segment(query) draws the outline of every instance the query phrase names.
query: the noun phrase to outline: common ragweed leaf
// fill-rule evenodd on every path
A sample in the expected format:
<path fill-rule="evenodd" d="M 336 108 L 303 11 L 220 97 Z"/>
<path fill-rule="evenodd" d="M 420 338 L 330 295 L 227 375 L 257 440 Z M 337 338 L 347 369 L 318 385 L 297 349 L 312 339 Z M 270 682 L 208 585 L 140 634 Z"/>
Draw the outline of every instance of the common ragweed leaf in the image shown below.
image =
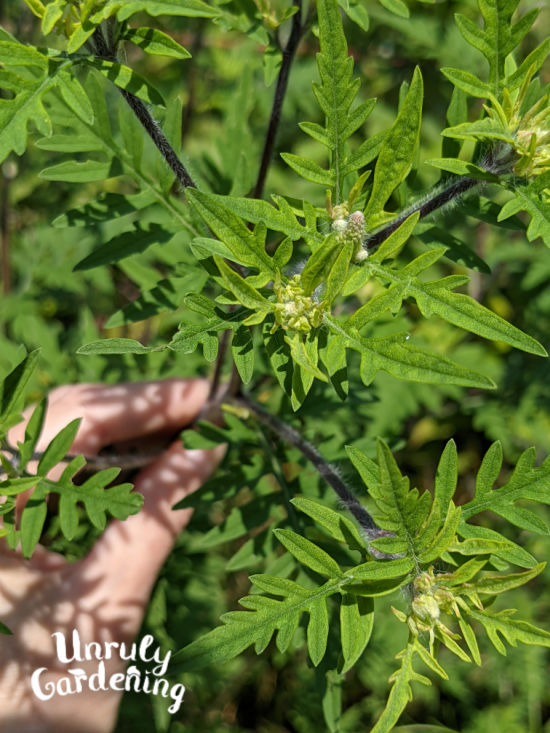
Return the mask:
<path fill-rule="evenodd" d="M 521 183 L 513 188 L 513 198 L 506 202 L 499 213 L 499 221 L 504 221 L 521 211 L 526 211 L 530 218 L 526 233 L 527 237 L 531 242 L 540 236 L 548 248 L 550 245 L 550 202 L 547 191 L 550 180 L 550 173 L 545 173 L 533 181 L 525 185 Z"/>
<path fill-rule="evenodd" d="M 341 338 L 348 348 L 358 351 L 361 355 L 360 375 L 364 384 L 371 385 L 378 371 L 382 370 L 399 379 L 431 383 L 443 383 L 486 388 L 495 388 L 494 381 L 474 371 L 459 365 L 449 359 L 410 343 L 407 333 L 394 336 L 366 338 L 362 337 L 357 330 L 326 315 L 324 320 L 330 330 Z"/>
<path fill-rule="evenodd" d="M 442 555 L 455 538 L 461 511 L 450 502 L 444 516 L 438 499 L 432 499 L 430 492 L 419 493 L 417 489 L 410 489 L 408 479 L 402 475 L 388 447 L 383 441 L 378 440 L 378 465 L 361 452 L 351 446 L 347 448 L 348 455 L 364 481 L 376 508 L 374 515 L 376 522 L 389 535 L 372 541 L 372 545 L 385 553 L 402 554 L 418 563 L 428 564 Z"/>
<path fill-rule="evenodd" d="M 273 196 L 277 208 L 266 201 L 254 199 L 211 194 L 211 198 L 220 202 L 240 218 L 252 223 L 264 222 L 268 229 L 278 232 L 282 232 L 294 241 L 303 238 L 321 241 L 323 236 L 316 231 L 314 227 L 306 226 L 300 222 L 295 213 L 283 197 L 279 196 Z"/>
<path fill-rule="evenodd" d="M 317 61 L 321 83 L 314 82 L 313 91 L 325 117 L 324 127 L 315 123 L 305 122 L 300 124 L 301 129 L 328 149 L 330 158 L 329 169 L 324 169 L 315 162 L 290 154 L 282 154 L 283 158 L 298 174 L 311 181 L 330 188 L 332 193 L 332 200 L 339 205 L 344 201 L 344 177 L 358 169 L 363 163 L 357 155 L 353 163 L 347 149 L 346 142 L 354 132 L 361 128 L 374 107 L 375 100 L 371 99 L 354 106 L 354 101 L 360 86 L 359 78 L 353 78 L 353 59 L 349 56 L 341 18 L 336 0 L 320 0 L 317 7 L 318 11 L 320 50 Z"/>
<path fill-rule="evenodd" d="M 520 457 L 511 476 L 505 484 L 497 489 L 492 487 L 498 476 L 502 460 L 502 453 L 499 442 L 490 448 L 485 457 L 479 474 L 484 478 L 476 483 L 475 497 L 462 507 L 462 516 L 465 521 L 484 511 L 490 511 L 500 515 L 509 522 L 523 529 L 540 534 L 548 534 L 548 527 L 541 517 L 525 507 L 515 503 L 524 500 L 532 501 L 546 504 L 550 503 L 550 460 L 546 459 L 540 466 L 535 466 L 536 452 L 534 448 L 526 450 Z"/>
<path fill-rule="evenodd" d="M 337 592 L 341 584 L 341 580 L 328 581 L 318 589 L 310 590 L 290 580 L 269 576 L 259 575 L 250 577 L 255 586 L 271 595 L 283 596 L 283 601 L 257 595 L 248 596 L 239 601 L 248 611 L 233 611 L 222 616 L 223 626 L 219 627 L 174 655 L 175 668 L 179 670 L 196 669 L 233 658 L 253 643 L 258 654 L 266 648 L 275 632 L 277 632 L 277 648 L 285 652 L 293 638 L 302 614 L 309 613 L 312 630 L 308 635 L 308 646 L 313 663 L 318 664 L 324 655 L 328 633 L 326 621 L 326 598 Z"/>
<path fill-rule="evenodd" d="M 263 245 L 246 226 L 243 221 L 223 204 L 218 197 L 191 189 L 187 193 L 187 197 L 197 211 L 212 230 L 229 249 L 235 262 L 258 269 L 264 285 L 274 277 L 276 272 L 272 259 L 267 254 Z"/>
<path fill-rule="evenodd" d="M 284 652 L 292 640 L 303 613 L 309 613 L 306 644 L 313 664 L 317 666 L 325 655 L 328 633 L 328 597 L 340 592 L 342 599 L 340 622 L 342 635 L 341 639 L 346 668 L 350 667 L 364 649 L 370 637 L 373 608 L 370 598 L 393 591 L 406 581 L 413 564 L 411 560 L 393 560 L 385 562 L 368 562 L 344 572 L 330 555 L 311 541 L 289 530 L 275 530 L 276 536 L 299 562 L 328 580 L 314 589 L 306 588 L 293 581 L 264 574 L 251 576 L 251 581 L 259 590 L 272 596 L 283 596 L 283 601 L 255 594 L 241 599 L 240 604 L 250 610 L 230 612 L 221 616 L 224 624 L 190 645 L 174 656 L 178 669 L 195 669 L 232 658 L 253 643 L 258 654 L 266 648 L 275 632 L 277 648 Z M 323 512 L 319 507 L 314 512 Z M 303 506 L 312 509 L 307 503 Z"/>
<path fill-rule="evenodd" d="M 489 65 L 489 81 L 496 95 L 500 94 L 505 75 L 505 59 L 521 41 L 528 31 L 538 15 L 538 10 L 533 10 L 527 13 L 516 23 L 512 23 L 512 17 L 519 4 L 519 0 L 478 0 L 479 9 L 485 26 L 482 28 L 462 14 L 457 14 L 457 25 L 465 40 L 484 55 Z"/>
<path fill-rule="evenodd" d="M 5 535 L 9 546 L 13 549 L 20 542 L 24 557 L 30 558 L 41 537 L 47 515 L 47 500 L 50 493 L 59 495 L 59 516 L 61 532 L 68 539 L 72 539 L 77 532 L 80 520 L 77 505 L 83 506 L 91 523 L 98 529 L 105 529 L 107 513 L 120 520 L 138 512 L 144 500 L 140 494 L 132 493 L 133 485 L 128 483 L 107 488 L 118 476 L 120 469 L 116 468 L 100 471 L 79 486 L 73 480 L 76 474 L 87 463 L 82 456 L 73 456 L 65 467 L 59 479 L 55 481 L 46 476 L 51 470 L 67 457 L 80 423 L 79 419 L 73 420 L 52 438 L 43 452 L 36 468 L 31 473 L 26 470 L 44 423 L 45 407 L 44 401 L 35 409 L 26 429 L 24 442 L 20 444 L 21 460 L 17 462 L 16 475 L 0 482 L 0 496 L 12 497 L 30 489 L 34 489 L 22 512 L 18 529 L 13 520 L 13 508 L 9 508 L 4 514 Z"/>
<path fill-rule="evenodd" d="M 522 350 L 542 356 L 546 356 L 548 352 L 536 340 L 521 331 L 467 295 L 453 292 L 454 288 L 464 284 L 464 279 L 454 276 L 426 282 L 422 281 L 416 276 L 420 268 L 424 269 L 424 265 L 434 263 L 430 253 L 425 253 L 400 270 L 387 267 L 369 259 L 362 266 L 367 272 L 388 282 L 393 289 L 392 293 L 401 297 L 414 297 L 423 315 L 428 318 L 433 315 L 437 315 L 454 325 L 489 339 L 502 341 Z M 363 324 L 364 312 L 360 308 L 351 319 L 353 326 L 359 329 Z M 445 250 L 433 251 L 434 257 L 441 257 Z M 388 307 L 396 308 L 396 300 L 388 300 Z M 368 303 L 363 308 L 368 309 Z"/>
<path fill-rule="evenodd" d="M 416 68 L 409 88 L 393 125 L 384 138 L 374 171 L 373 184 L 370 196 L 365 211 L 365 217 L 368 228 L 372 228 L 385 221 L 389 216 L 383 212 L 385 205 L 393 192 L 410 172 L 419 139 L 422 112 L 423 92 L 423 81 L 419 68 Z"/>
<path fill-rule="evenodd" d="M 487 611 L 478 611 L 474 609 L 468 609 L 468 616 L 477 621 L 483 626 L 489 638 L 497 651 L 502 654 L 506 655 L 506 649 L 502 641 L 501 636 L 513 647 L 519 642 L 530 645 L 550 647 L 550 633 L 527 622 L 513 618 L 514 610 L 506 610 L 495 613 Z"/>

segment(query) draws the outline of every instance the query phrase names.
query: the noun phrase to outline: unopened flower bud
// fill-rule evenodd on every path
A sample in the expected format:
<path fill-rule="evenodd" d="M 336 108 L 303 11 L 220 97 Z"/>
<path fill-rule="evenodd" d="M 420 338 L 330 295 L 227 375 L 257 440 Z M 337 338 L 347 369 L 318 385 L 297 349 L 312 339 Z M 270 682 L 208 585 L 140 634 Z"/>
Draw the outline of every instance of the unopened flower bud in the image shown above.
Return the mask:
<path fill-rule="evenodd" d="M 345 233 L 348 227 L 348 223 L 346 219 L 340 219 L 333 220 L 332 226 L 332 230 L 337 233 Z"/>
<path fill-rule="evenodd" d="M 310 296 L 305 295 L 300 279 L 300 275 L 295 274 L 285 286 L 279 286 L 275 288 L 277 299 L 275 314 L 277 324 L 286 330 L 309 333 L 311 329 L 320 325 L 322 320 L 323 308 Z"/>
<path fill-rule="evenodd" d="M 422 594 L 413 599 L 412 606 L 413 614 L 421 621 L 426 622 L 432 625 L 439 619 L 440 613 L 439 605 L 433 596 L 429 594 Z"/>

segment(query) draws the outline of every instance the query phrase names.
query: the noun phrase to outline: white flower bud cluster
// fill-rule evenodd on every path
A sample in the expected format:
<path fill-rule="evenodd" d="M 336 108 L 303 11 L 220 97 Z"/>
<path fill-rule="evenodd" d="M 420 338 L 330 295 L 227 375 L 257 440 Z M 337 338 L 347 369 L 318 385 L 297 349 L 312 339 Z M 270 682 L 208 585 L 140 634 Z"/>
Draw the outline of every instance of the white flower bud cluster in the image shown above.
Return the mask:
<path fill-rule="evenodd" d="M 354 261 L 360 262 L 368 257 L 368 253 L 362 243 L 365 230 L 365 219 L 362 211 L 356 211 L 348 216 L 346 207 L 342 205 L 334 207 L 333 214 L 332 230 L 337 234 L 338 238 L 343 244 L 351 241 L 354 245 Z"/>
<path fill-rule="evenodd" d="M 300 280 L 300 274 L 295 274 L 286 286 L 275 288 L 278 302 L 276 306 L 275 316 L 278 325 L 287 330 L 309 333 L 311 329 L 320 325 L 322 320 L 323 308 L 310 296 L 305 295 Z"/>

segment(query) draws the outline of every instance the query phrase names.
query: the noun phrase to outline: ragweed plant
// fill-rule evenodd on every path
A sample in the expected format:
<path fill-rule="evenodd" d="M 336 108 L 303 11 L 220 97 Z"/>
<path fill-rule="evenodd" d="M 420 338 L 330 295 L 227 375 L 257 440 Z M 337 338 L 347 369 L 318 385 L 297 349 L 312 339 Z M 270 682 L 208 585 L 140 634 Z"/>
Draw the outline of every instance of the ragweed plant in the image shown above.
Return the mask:
<path fill-rule="evenodd" d="M 435 656 L 440 643 L 463 661 L 482 665 L 473 624 L 483 629 L 499 653 L 506 654 L 503 639 L 513 646 L 517 643 L 550 646 L 550 633 L 514 617 L 514 609 L 494 612 L 489 608 L 495 597 L 536 577 L 546 565 L 535 561 L 521 546 L 498 533 L 471 523 L 472 519 L 485 510 L 508 517 L 512 524 L 545 532 L 536 514 L 515 504 L 522 500 L 549 503 L 547 487 L 550 476 L 549 463 L 535 468 L 533 451 L 525 452 L 509 480 L 497 490 L 492 488 L 502 466 L 502 450 L 498 442 L 488 450 L 478 474 L 474 499 L 461 507 L 452 503 L 457 486 L 457 451 L 453 441 L 448 442 L 439 464 L 433 494 L 410 487 L 408 479 L 402 475 L 386 443 L 379 441 L 376 462 L 355 448 L 348 448 L 348 455 L 366 485 L 376 530 L 362 518 L 362 533 L 349 519 L 319 502 L 301 496 L 291 500 L 293 506 L 314 520 L 326 540 L 342 544 L 349 554 L 345 565 L 336 562 L 324 548 L 289 529 L 275 529 L 276 538 L 297 561 L 323 580 L 305 586 L 288 579 L 264 574 L 250 576 L 257 593 L 239 600 L 246 610 L 227 613 L 222 618 L 224 624 L 176 655 L 181 670 L 190 670 L 229 659 L 253 643 L 258 654 L 266 648 L 275 633 L 278 650 L 285 651 L 291 643 L 303 613 L 308 613 L 306 643 L 312 663 L 317 666 L 325 655 L 329 630 L 328 598 L 338 595 L 341 650 L 338 673 L 347 672 L 365 651 L 373 628 L 376 598 L 406 587 L 408 599 L 405 609 L 393 609 L 395 617 L 408 626 L 408 645 L 398 654 L 399 668 L 389 680 L 393 683 L 386 708 L 372 730 L 391 731 L 412 695 L 411 681 L 431 685 L 430 679 L 414 670 L 415 658 L 445 680 L 449 677 Z M 528 569 L 520 572 L 497 573 L 511 563 Z M 351 559 L 357 552 L 362 561 L 356 565 Z"/>
<path fill-rule="evenodd" d="M 424 79 L 419 65 L 403 81 L 393 121 L 370 136 L 367 127 L 379 108 L 354 69 L 339 6 L 362 33 L 368 31 L 368 13 L 362 2 L 318 0 L 315 6 L 192 0 L 75 2 L 27 0 L 52 48 L 21 43 L 6 28 L 0 31 L 0 160 L 22 154 L 37 131 L 36 148 L 66 156 L 40 171 L 41 180 L 81 186 L 79 205 L 57 216 L 54 227 L 93 229 L 98 246 L 73 264 L 77 275 L 104 266 L 119 269 L 139 287 L 139 297 L 110 315 L 106 327 L 120 329 L 114 338 L 83 337 L 78 354 L 143 359 L 193 359 L 198 349 L 212 369 L 210 408 L 224 410 L 224 427 L 203 421 L 183 435 L 188 447 L 226 442 L 231 446 L 221 474 L 182 504 L 200 507 L 209 499 L 237 499 L 227 519 L 196 542 L 195 551 L 252 534 L 228 561 L 228 571 L 264 567 L 250 577 L 255 591 L 239 601 L 244 610 L 225 613 L 223 624 L 176 654 L 180 673 L 230 660 L 252 645 L 261 654 L 274 638 L 278 652 L 304 646 L 314 667 L 334 661 L 325 677 L 344 675 L 368 653 L 377 597 L 395 593 L 395 627 L 405 624 L 407 637 L 385 706 L 371 730 L 391 731 L 412 695 L 411 682 L 431 683 L 415 667 L 420 661 L 432 675 L 448 678 L 437 651 L 442 646 L 464 662 L 482 663 L 477 638 L 483 630 L 500 654 L 505 643 L 550 646 L 549 633 L 490 605 L 496 597 L 535 578 L 545 566 L 511 537 L 516 529 L 547 535 L 546 522 L 522 503 L 549 504 L 550 466 L 536 465 L 533 451 L 525 452 L 501 487 L 493 488 L 504 460 L 499 442 L 491 446 L 478 470 L 474 498 L 457 495 L 458 458 L 453 440 L 445 446 L 432 492 L 411 489 L 382 436 L 378 436 L 376 457 L 359 448 L 365 427 L 352 418 L 380 377 L 434 386 L 434 395 L 463 395 L 498 387 L 484 364 L 445 353 L 468 334 L 496 343 L 496 349 L 546 358 L 546 346 L 479 301 L 463 266 L 490 269 L 474 248 L 427 222 L 433 212 L 465 199 L 476 219 L 521 230 L 550 244 L 548 96 L 540 77 L 550 46 L 546 38 L 520 62 L 521 43 L 538 15 L 532 10 L 513 21 L 520 0 L 478 0 L 482 24 L 459 13 L 456 25 L 464 38 L 489 63 L 485 79 L 455 67 L 442 70 L 454 87 L 447 114 L 442 156 L 428 161 L 444 175 L 432 191 L 419 192 Z M 185 114 L 178 96 L 167 100 L 154 85 L 121 60 L 143 51 L 191 64 L 189 51 L 163 30 L 132 24 L 141 14 L 201 19 L 224 31 L 240 32 L 264 49 L 263 80 L 276 85 L 257 175 L 242 140 L 249 140 L 253 71 L 244 71 L 235 98 L 226 103 L 227 140 L 194 158 L 183 144 Z M 59 494 L 59 531 L 67 541 L 76 537 L 80 517 L 101 530 L 108 512 L 121 519 L 139 510 L 140 499 L 125 485 L 107 489 L 116 472 L 101 472 L 80 487 L 72 480 L 84 461 L 73 455 L 59 482 L 48 481 L 45 474 L 68 453 L 77 425 L 68 426 L 41 456 L 34 456 L 46 405 L 40 403 L 18 451 L 7 445 L 6 432 L 16 420 L 35 357 L 28 357 L 5 379 L 0 424 L 5 478 L 0 484 L 5 537 L 30 557 L 47 524 L 47 495 Z M 318 120 L 298 124 L 305 136 L 296 152 L 282 153 L 287 185 L 269 201 L 263 199 L 291 69 L 299 43 L 313 29 L 318 38 L 317 79 L 312 84 Z M 344 446 L 368 493 L 365 505 L 316 446 L 258 402 L 272 402 L 274 393 L 305 425 L 320 412 L 332 461 L 343 459 Z M 179 324 L 151 332 L 138 324 L 177 311 Z M 326 654 L 333 613 L 339 614 L 339 658 Z M 326 433 L 339 401 L 348 409 L 345 431 Z M 17 525 L 14 496 L 37 486 Z M 381 0 L 381 6 L 404 19 L 410 12 L 403 0 Z M 86 186 L 108 180 L 106 191 L 82 204 Z M 444 323 L 445 338 L 429 338 L 432 323 Z M 507 521 L 509 528 L 487 525 L 487 512 Z M 306 460 L 318 471 L 320 485 L 307 480 Z M 339 714 L 324 712 L 329 729 L 337 731 Z M 337 492 L 339 508 L 329 507 L 325 487 Z M 27 469 L 32 455 L 40 461 L 36 473 Z M 515 215 L 524 209 L 531 218 L 527 226 Z M 297 491 L 296 465 L 306 476 Z M 468 96 L 484 102 L 468 109 Z"/>

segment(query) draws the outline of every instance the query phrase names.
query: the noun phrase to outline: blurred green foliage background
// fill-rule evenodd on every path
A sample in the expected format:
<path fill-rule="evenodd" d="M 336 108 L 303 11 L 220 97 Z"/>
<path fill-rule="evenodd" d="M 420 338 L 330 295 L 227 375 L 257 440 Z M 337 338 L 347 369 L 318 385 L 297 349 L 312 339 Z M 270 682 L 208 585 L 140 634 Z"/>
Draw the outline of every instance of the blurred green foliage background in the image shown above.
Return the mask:
<path fill-rule="evenodd" d="M 202 356 L 168 352 L 138 356 L 75 356 L 77 346 L 103 336 L 127 336 L 148 343 L 171 332 L 179 320 L 178 310 L 130 325 L 105 328 L 110 316 L 159 282 L 176 262 L 185 276 L 186 246 L 185 236 L 108 267 L 74 272 L 74 265 L 109 237 L 129 229 L 130 221 L 125 215 L 105 224 L 73 226 L 55 218 L 104 192 L 133 192 L 131 181 L 119 178 L 98 184 L 67 184 L 41 180 L 39 170 L 58 161 L 56 154 L 33 145 L 22 159 L 12 156 L 1 166 L 0 220 L 3 254 L 0 312 L 0 376 L 33 347 L 42 347 L 41 361 L 29 399 L 34 401 L 57 385 L 69 382 L 134 380 L 208 373 Z M 541 459 L 550 453 L 550 367 L 545 360 L 455 331 L 434 317 L 415 326 L 418 338 L 495 379 L 500 388 L 494 392 L 400 382 L 380 373 L 369 390 L 352 373 L 348 403 L 341 403 L 317 381 L 305 404 L 304 434 L 354 483 L 353 472 L 342 456 L 345 442 L 372 452 L 376 436 L 383 436 L 396 451 L 402 469 L 419 488 L 430 489 L 437 461 L 446 440 L 453 436 L 459 448 L 462 496 L 470 496 L 481 457 L 492 441 L 500 438 L 509 467 L 523 449 L 534 444 Z M 327 690 L 324 673 L 331 663 L 331 651 L 318 670 L 309 665 L 304 649 L 282 655 L 272 646 L 259 658 L 250 650 L 228 665 L 185 676 L 186 701 L 172 720 L 160 700 L 136 694 L 124 697 L 116 731 L 188 733 L 203 732 L 312 733 L 326 729 L 333 697 L 342 694 L 345 713 L 339 724 L 341 732 L 366 730 L 384 705 L 394 653 L 403 639 L 390 637 L 382 620 L 360 662 L 346 677 Z M 182 132 L 185 163 L 198 183 L 216 192 L 246 195 L 254 183 L 274 88 L 266 85 L 262 65 L 263 45 L 254 34 L 229 33 L 207 21 L 173 18 L 163 27 L 161 17 L 158 24 L 194 54 L 185 62 L 133 53 L 126 62 L 153 82 L 166 98 L 182 101 Z M 273 448 L 271 474 L 254 487 L 243 476 L 243 489 L 227 500 L 212 486 L 202 494 L 189 530 L 181 536 L 158 581 L 144 626 L 167 649 L 178 649 L 218 623 L 218 617 L 248 591 L 247 575 L 263 567 L 253 552 L 234 558 L 253 528 L 270 517 L 250 514 L 248 525 L 230 510 L 246 504 L 252 492 L 271 490 L 275 474 L 290 493 L 312 492 L 331 500 L 328 490 L 298 454 Z M 411 20 L 397 18 L 373 0 L 365 0 L 372 21 L 368 34 L 347 22 L 348 44 L 363 82 L 362 93 L 379 101 L 367 124 L 370 135 L 388 126 L 394 116 L 401 81 L 410 79 L 414 65 L 421 65 L 426 91 L 418 171 L 406 184 L 419 196 L 437 181 L 437 172 L 420 161 L 438 156 L 451 87 L 438 69 L 446 65 L 476 71 L 480 60 L 457 32 L 452 15 L 458 11 L 476 18 L 474 0 L 448 0 L 431 5 L 411 2 Z M 482 646 L 484 665 L 477 669 L 445 657 L 452 681 L 421 689 L 404 717 L 402 732 L 430 731 L 418 724 L 440 724 L 463 733 L 536 733 L 550 730 L 549 656 L 545 649 L 521 647 L 501 658 Z M 539 240 L 529 244 L 521 232 L 484 223 L 470 216 L 472 198 L 434 216 L 425 238 L 446 236 L 448 245 L 465 243 L 489 264 L 490 272 L 474 271 L 469 294 L 550 347 L 550 254 Z M 319 147 L 298 130 L 299 120 L 321 120 L 310 86 L 316 75 L 316 39 L 311 34 L 301 43 L 291 74 L 276 150 L 316 157 Z M 549 570 L 508 599 L 524 615 L 548 629 L 550 616 L 550 574 Z M 317 188 L 297 178 L 276 154 L 268 178 L 266 195 L 274 191 L 320 204 Z M 36 41 L 39 35 L 33 18 L 21 1 L 4 0 L 0 8 L 0 23 L 20 40 Z M 63 539 L 53 516 L 43 543 L 73 558 L 81 556 L 95 539 L 90 528 L 70 543 Z M 284 416 L 293 414 L 264 364 L 256 373 L 251 388 Z M 223 469 L 238 471 L 248 450 L 252 461 L 257 448 L 237 435 Z M 550 26 L 550 9 L 545 7 L 524 46 L 527 53 Z M 524 534 L 519 540 L 538 558 L 548 556 L 548 540 Z M 406 318 L 388 320 L 387 328 L 398 330 L 417 321 L 416 307 L 409 303 Z M 123 102 L 112 89 L 107 98 L 114 127 Z M 151 170 L 162 165 L 152 145 L 144 140 L 145 160 Z M 444 259 L 440 274 L 465 271 L 466 266 Z"/>

